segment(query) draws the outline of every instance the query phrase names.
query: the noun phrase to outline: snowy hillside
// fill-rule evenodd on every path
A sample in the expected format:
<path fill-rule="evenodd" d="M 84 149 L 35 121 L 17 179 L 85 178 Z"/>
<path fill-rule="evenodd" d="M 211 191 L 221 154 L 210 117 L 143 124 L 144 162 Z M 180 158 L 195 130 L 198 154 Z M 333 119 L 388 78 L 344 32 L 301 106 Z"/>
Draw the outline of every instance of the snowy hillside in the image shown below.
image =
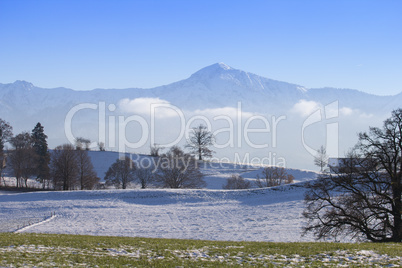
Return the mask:
<path fill-rule="evenodd" d="M 57 192 L 40 192 L 32 193 L 0 195 L 0 220 L 2 231 L 16 230 L 22 232 L 57 233 L 74 234 L 173 238 L 246 241 L 312 241 L 312 237 L 301 237 L 301 228 L 304 222 L 301 216 L 304 206 L 303 202 L 304 188 L 295 185 L 266 189 L 229 191 L 219 190 L 117 190 L 91 191 Z M 27 228 L 18 229 L 18 224 L 23 225 L 23 219 L 36 218 L 43 218 Z"/>
<path fill-rule="evenodd" d="M 300 217 L 304 207 L 303 201 L 304 193 L 303 181 L 315 179 L 316 172 L 288 169 L 288 173 L 293 175 L 298 183 L 270 188 L 243 190 L 219 190 L 231 174 L 239 174 L 252 181 L 261 173 L 263 167 L 228 163 L 206 162 L 200 164 L 207 183 L 207 189 L 139 189 L 84 191 L 18 193 L 8 192 L 0 192 L 0 231 L 54 233 L 125 236 L 221 240 L 272 241 L 312 241 L 311 237 L 300 237 L 301 230 L 304 220 Z M 99 177 L 103 178 L 108 167 L 119 157 L 119 153 L 90 151 L 89 154 Z M 133 161 L 153 160 L 150 156 L 132 155 Z"/>
<path fill-rule="evenodd" d="M 200 163 L 201 172 L 205 175 L 204 179 L 207 184 L 206 189 L 222 189 L 223 184 L 226 184 L 226 180 L 233 174 L 241 175 L 247 180 L 252 182 L 256 179 L 257 175 L 261 175 L 263 167 L 243 164 L 227 163 L 201 162 Z M 111 152 L 89 151 L 89 155 L 94 166 L 94 168 L 99 178 L 103 179 L 107 170 L 120 156 L 120 154 L 116 152 Z M 286 168 L 287 173 L 293 175 L 295 178 L 295 182 L 303 182 L 317 178 L 317 172 L 311 171 Z M 145 165 L 152 163 L 153 159 L 152 157 L 145 155 L 131 154 L 133 155 L 128 154 L 137 166 L 142 163 Z M 132 187 L 136 187 L 134 184 Z"/>

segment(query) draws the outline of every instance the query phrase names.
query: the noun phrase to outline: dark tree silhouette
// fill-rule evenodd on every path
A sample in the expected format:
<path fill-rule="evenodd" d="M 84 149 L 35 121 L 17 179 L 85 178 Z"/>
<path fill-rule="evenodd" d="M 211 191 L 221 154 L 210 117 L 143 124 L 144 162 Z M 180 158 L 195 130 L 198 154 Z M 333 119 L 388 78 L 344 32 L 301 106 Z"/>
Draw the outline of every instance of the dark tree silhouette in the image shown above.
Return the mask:
<path fill-rule="evenodd" d="M 150 155 L 155 157 L 159 156 L 160 152 L 160 151 L 164 148 L 158 145 L 159 144 L 154 144 L 154 145 L 150 147 Z"/>
<path fill-rule="evenodd" d="M 117 159 L 116 162 L 111 165 L 106 173 L 105 178 L 106 185 L 113 185 L 117 188 L 119 188 L 126 189 L 130 182 L 134 181 L 136 178 L 136 168 L 135 163 L 130 159 L 131 158 L 127 156 L 123 159 Z"/>
<path fill-rule="evenodd" d="M 77 150 L 83 150 L 85 145 L 85 150 L 90 150 L 90 147 L 91 141 L 92 140 L 81 137 L 77 137 L 75 141 L 76 149 Z"/>
<path fill-rule="evenodd" d="M 321 146 L 320 149 L 317 150 L 317 154 L 314 158 L 314 164 L 319 167 L 320 167 L 320 171 L 323 172 L 324 168 L 327 166 L 328 162 L 328 156 L 326 152 L 326 150 L 324 146 Z"/>
<path fill-rule="evenodd" d="M 203 188 L 206 184 L 203 178 L 203 174 L 199 170 L 196 159 L 190 155 L 185 153 L 178 147 L 174 145 L 167 153 L 160 156 L 160 161 L 158 161 L 157 174 L 156 172 L 155 177 L 156 182 L 160 184 L 160 186 L 167 188 Z"/>
<path fill-rule="evenodd" d="M 382 129 L 371 126 L 369 133 L 359 133 L 359 142 L 351 153 L 344 159 L 342 169 L 333 169 L 336 173 L 322 175 L 316 182 L 309 184 L 305 199 L 307 206 L 303 214 L 308 220 L 303 232 L 313 232 L 318 239 L 331 237 L 348 236 L 360 239 L 364 239 L 375 242 L 402 242 L 402 205 L 401 201 L 402 187 L 401 181 L 402 175 L 402 108 L 392 112 L 392 117 L 385 121 Z"/>
<path fill-rule="evenodd" d="M 49 187 L 50 173 L 49 162 L 50 164 L 50 154 L 48 150 L 47 136 L 44 132 L 44 127 L 38 122 L 32 131 L 31 136 L 33 144 L 33 148 L 37 156 L 36 171 L 37 178 L 42 184 L 43 188 Z"/>
<path fill-rule="evenodd" d="M 148 187 L 150 183 L 152 183 L 154 179 L 154 175 L 151 168 L 139 167 L 138 167 L 136 171 L 136 176 L 141 185 L 141 188 L 144 189 Z"/>
<path fill-rule="evenodd" d="M 55 148 L 51 156 L 51 175 L 53 179 L 53 185 L 55 189 L 60 190 L 74 190 L 78 186 L 79 182 L 78 183 L 79 174 L 77 154 L 73 145 L 69 144 L 63 144 Z"/>
<path fill-rule="evenodd" d="M 98 142 L 99 151 L 105 151 L 105 146 L 104 142 Z"/>
<path fill-rule="evenodd" d="M 287 173 L 285 168 L 279 167 L 265 167 L 262 172 L 262 176 L 257 175 L 257 177 L 255 183 L 257 187 L 261 188 L 266 187 L 270 187 L 279 185 L 284 184 L 288 184 L 293 182 L 294 178 L 292 175 L 288 174 Z"/>
<path fill-rule="evenodd" d="M 192 132 L 191 135 L 188 140 L 187 143 L 186 147 L 190 149 L 192 154 L 196 155 L 198 156 L 198 160 L 202 160 L 204 156 L 205 157 L 211 157 L 213 152 L 213 151 L 208 148 L 208 147 L 213 145 L 214 139 L 214 137 L 212 133 L 208 130 L 206 126 L 200 125 L 197 127 L 192 128 Z"/>
<path fill-rule="evenodd" d="M 238 175 L 231 175 L 231 177 L 227 179 L 226 184 L 221 188 L 226 189 L 247 189 L 251 188 L 251 182 L 247 181 L 242 177 Z"/>
<path fill-rule="evenodd" d="M 36 173 L 36 169 L 37 157 L 33 148 L 33 144 L 31 136 L 28 132 L 23 132 L 10 139 L 10 142 L 13 148 L 10 154 L 9 160 L 13 173 L 16 178 L 16 186 L 18 187 L 22 186 L 20 180 L 23 179 L 24 181 L 25 187 L 28 187 L 27 183 L 30 176 L 32 176 Z"/>
<path fill-rule="evenodd" d="M 79 151 L 76 151 L 77 156 L 78 174 L 78 179 L 81 191 L 82 190 L 92 190 L 98 184 L 100 179 L 98 178 L 93 166 L 91 159 L 88 154 L 88 151 L 81 150 L 77 150 Z"/>
<path fill-rule="evenodd" d="M 12 130 L 12 126 L 7 122 L 0 118 L 0 178 L 2 178 L 3 172 L 3 171 L 6 167 L 6 159 L 7 159 L 6 155 L 4 151 L 4 146 L 7 141 L 13 136 Z"/>

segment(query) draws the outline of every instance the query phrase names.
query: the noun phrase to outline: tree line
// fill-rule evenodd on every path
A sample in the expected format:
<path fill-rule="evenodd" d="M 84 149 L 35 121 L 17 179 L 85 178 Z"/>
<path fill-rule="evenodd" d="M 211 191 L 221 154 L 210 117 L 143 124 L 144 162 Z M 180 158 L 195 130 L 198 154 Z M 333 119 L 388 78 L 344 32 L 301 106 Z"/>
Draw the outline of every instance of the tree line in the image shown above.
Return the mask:
<path fill-rule="evenodd" d="M 137 166 L 129 156 L 126 156 L 122 159 L 117 159 L 110 167 L 106 173 L 104 180 L 105 180 L 106 186 L 114 186 L 117 188 L 126 189 L 130 183 L 138 182 L 142 188 L 146 188 L 150 186 L 164 188 L 201 188 L 207 186 L 203 178 L 204 177 L 199 168 L 198 162 L 194 156 L 184 152 L 179 146 L 174 146 L 165 153 L 150 157 L 157 157 L 159 161 L 153 161 L 157 166 L 146 166 L 148 167 Z"/>
<path fill-rule="evenodd" d="M 1 161 L 0 178 L 6 165 L 14 176 L 17 187 L 29 187 L 27 179 L 34 178 L 42 185 L 42 189 L 69 190 L 87 190 L 112 186 L 125 189 L 133 183 L 138 183 L 143 188 L 153 187 L 170 188 L 201 188 L 207 186 L 198 165 L 205 157 L 211 157 L 213 152 L 208 147 L 213 144 L 214 137 L 208 129 L 203 125 L 193 128 L 189 139 L 185 147 L 189 149 L 191 153 L 187 153 L 177 146 L 173 146 L 165 153 L 160 153 L 163 148 L 156 145 L 151 147 L 151 157 L 158 158 L 158 161 L 152 161 L 158 166 L 144 167 L 138 166 L 127 156 L 116 160 L 108 169 L 104 178 L 105 184 L 100 184 L 100 178 L 98 178 L 88 153 L 92 141 L 82 137 L 76 138 L 75 145 L 69 144 L 58 145 L 54 150 L 48 150 L 47 136 L 44 132 L 44 128 L 39 122 L 31 132 L 23 132 L 13 137 L 12 126 L 0 118 L 0 163 Z M 294 177 L 287 174 L 284 168 L 268 167 L 263 170 L 262 177 L 258 176 L 255 185 L 259 187 L 269 187 L 292 182 Z M 245 189 L 251 187 L 251 183 L 236 174 L 228 179 L 224 189 Z M 11 146 L 11 150 L 3 150 L 7 141 Z M 98 144 L 100 150 L 104 151 L 104 144 Z"/>
<path fill-rule="evenodd" d="M 96 187 L 100 179 L 96 175 L 90 158 L 87 151 L 69 144 L 57 146 L 52 152 L 48 150 L 47 136 L 44 131 L 44 128 L 39 121 L 30 133 L 25 131 L 14 136 L 12 126 L 7 122 L 0 118 L 0 178 L 3 179 L 5 168 L 8 168 L 15 178 L 15 187 L 30 187 L 27 182 L 31 178 L 35 178 L 36 181 L 41 184 L 43 189 L 69 190 L 76 189 L 92 189 Z M 10 150 L 5 150 L 5 145 L 7 141 L 11 146 Z"/>
<path fill-rule="evenodd" d="M 39 122 L 30 133 L 25 131 L 14 136 L 12 125 L 0 118 L 0 176 L 2 180 L 6 166 L 15 178 L 15 187 L 29 187 L 28 180 L 33 178 L 42 185 L 42 189 L 69 190 L 77 190 L 92 189 L 100 187 L 99 181 L 88 153 L 91 140 L 80 137 L 76 139 L 75 146 L 68 144 L 59 145 L 52 151 L 48 150 L 47 136 L 44 132 L 44 128 Z M 196 159 L 192 154 L 185 153 L 181 148 L 175 146 L 163 154 L 159 153 L 162 148 L 155 146 L 151 148 L 151 155 L 160 158 L 159 166 L 148 169 L 136 166 L 130 158 L 118 159 L 109 168 L 104 177 L 106 186 L 113 186 L 125 189 L 134 181 L 138 181 L 143 189 L 151 186 L 169 188 L 200 188 L 206 185 Z M 213 136 L 204 126 L 200 126 L 193 129 L 193 135 L 186 146 L 201 160 L 205 157 L 211 156 L 212 151 L 207 148 L 212 144 Z M 98 143 L 99 151 L 105 151 L 104 143 Z M 5 145 L 8 142 L 12 148 L 5 150 Z"/>

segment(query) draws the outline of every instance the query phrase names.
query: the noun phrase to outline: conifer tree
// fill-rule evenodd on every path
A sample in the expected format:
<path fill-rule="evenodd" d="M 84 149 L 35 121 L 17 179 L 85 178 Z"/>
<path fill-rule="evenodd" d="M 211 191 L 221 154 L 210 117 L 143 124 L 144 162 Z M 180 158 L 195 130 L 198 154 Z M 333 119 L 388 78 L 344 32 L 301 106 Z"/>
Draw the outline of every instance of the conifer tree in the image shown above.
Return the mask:
<path fill-rule="evenodd" d="M 13 136 L 12 131 L 12 126 L 7 122 L 0 118 L 0 179 L 1 179 L 3 171 L 6 166 L 6 156 L 4 152 L 4 146 L 7 141 Z"/>
<path fill-rule="evenodd" d="M 50 163 L 50 155 L 48 151 L 47 136 L 44 132 L 44 128 L 39 121 L 32 131 L 31 138 L 32 136 L 33 146 L 34 150 L 37 156 L 37 179 L 43 184 L 43 188 L 47 187 L 46 186 L 46 182 L 49 182 L 50 176 L 49 161 Z"/>

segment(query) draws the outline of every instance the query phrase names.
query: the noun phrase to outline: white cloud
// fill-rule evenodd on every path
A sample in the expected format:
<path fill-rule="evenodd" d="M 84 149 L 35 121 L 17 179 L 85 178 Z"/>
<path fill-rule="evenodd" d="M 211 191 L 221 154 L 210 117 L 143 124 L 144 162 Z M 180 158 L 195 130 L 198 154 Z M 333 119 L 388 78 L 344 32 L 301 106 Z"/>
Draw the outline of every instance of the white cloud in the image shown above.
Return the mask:
<path fill-rule="evenodd" d="M 157 98 L 142 98 L 130 99 L 126 98 L 119 101 L 119 108 L 122 112 L 134 114 L 147 115 L 151 115 L 151 112 L 154 112 L 155 116 L 161 118 L 179 116 L 182 112 L 177 106 L 171 105 L 168 101 Z"/>
<path fill-rule="evenodd" d="M 363 112 L 358 109 L 354 109 L 347 107 L 343 107 L 339 109 L 339 111 L 340 115 L 347 116 L 357 116 L 361 118 L 370 118 L 374 115 L 372 114 L 367 114 Z"/>
<path fill-rule="evenodd" d="M 309 116 L 310 115 L 321 108 L 322 105 L 320 103 L 313 101 L 309 101 L 302 99 L 292 107 L 291 112 L 295 113 L 303 117 Z"/>
<path fill-rule="evenodd" d="M 356 111 L 348 107 L 343 107 L 339 109 L 340 114 L 346 116 L 352 115 L 352 114 Z"/>

